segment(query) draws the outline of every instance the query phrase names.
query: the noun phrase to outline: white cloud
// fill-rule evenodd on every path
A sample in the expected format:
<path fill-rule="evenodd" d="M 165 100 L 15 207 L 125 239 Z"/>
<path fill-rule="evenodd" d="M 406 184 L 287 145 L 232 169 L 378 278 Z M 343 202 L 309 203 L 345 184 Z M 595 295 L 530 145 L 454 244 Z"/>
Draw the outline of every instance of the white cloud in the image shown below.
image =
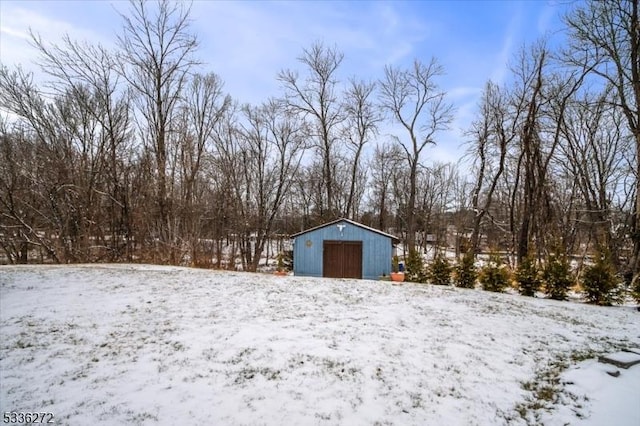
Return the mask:
<path fill-rule="evenodd" d="M 0 17 L 0 61 L 5 65 L 14 65 L 21 64 L 25 66 L 35 58 L 35 51 L 29 44 L 29 26 L 28 11 L 9 8 L 2 6 Z"/>
<path fill-rule="evenodd" d="M 424 39 L 426 31 L 418 19 L 409 19 L 401 25 L 399 12 L 390 4 L 370 3 L 353 5 L 349 3 L 305 3 L 203 2 L 194 4 L 195 28 L 203 41 L 201 54 L 209 69 L 219 74 L 227 82 L 226 87 L 231 94 L 242 101 L 257 102 L 279 93 L 279 84 L 275 77 L 281 69 L 302 69 L 296 58 L 315 41 L 321 41 L 330 46 L 335 46 L 346 55 L 338 74 L 342 81 L 353 75 L 366 79 L 375 79 L 381 74 L 384 64 L 412 60 L 411 54 L 415 51 L 415 45 Z"/>
<path fill-rule="evenodd" d="M 291 3 L 205 2 L 194 4 L 193 14 L 200 16 L 194 24 L 194 28 L 202 41 L 200 55 L 206 63 L 207 70 L 218 73 L 226 82 L 226 89 L 243 102 L 257 103 L 278 93 L 279 84 L 276 78 L 278 72 L 284 68 L 298 68 L 296 58 L 300 55 L 304 47 L 308 47 L 316 40 L 322 39 L 322 31 L 299 5 Z M 324 13 L 320 8 L 313 16 Z M 333 41 L 325 39 L 330 46 Z"/>
<path fill-rule="evenodd" d="M 521 30 L 523 21 L 522 16 L 522 7 L 518 7 L 511 18 L 504 35 L 501 49 L 495 61 L 496 65 L 490 75 L 490 78 L 494 83 L 499 84 L 503 83 L 509 70 L 509 63 L 513 55 L 514 41 Z"/>
<path fill-rule="evenodd" d="M 451 132 L 442 135 L 443 142 L 432 151 L 437 158 L 457 158 L 457 147 L 463 140 L 462 132 L 468 128 L 473 118 L 479 97 L 487 78 L 501 84 L 508 76 L 508 65 L 515 46 L 523 41 L 523 33 L 531 26 L 534 32 L 548 29 L 555 6 L 531 7 L 535 12 L 525 12 L 523 3 L 497 7 L 493 26 L 439 14 L 439 6 L 394 2 L 273 2 L 195 1 L 192 7 L 193 30 L 201 41 L 199 56 L 204 62 L 202 72 L 216 72 L 225 82 L 225 90 L 241 102 L 259 103 L 282 92 L 276 77 L 281 69 L 303 69 L 296 58 L 316 40 L 344 51 L 345 57 L 338 78 L 345 82 L 351 76 L 372 80 L 381 77 L 385 63 L 406 68 L 416 57 L 426 62 L 432 55 L 438 57 L 448 74 L 438 79 L 449 100 L 456 105 L 457 111 Z M 90 41 L 113 47 L 122 23 L 112 4 L 105 1 L 77 2 L 23 2 L 1 1 L 0 6 L 0 58 L 4 65 L 22 64 L 31 71 L 38 52 L 28 44 L 30 27 L 47 42 L 58 43 L 66 32 L 73 39 Z M 114 7 L 126 13 L 129 5 L 117 2 Z M 495 40 L 495 30 L 503 33 Z M 538 17 L 530 22 L 526 16 Z"/>
<path fill-rule="evenodd" d="M 28 40 L 30 38 L 28 33 L 18 30 L 16 30 L 8 26 L 1 26 L 0 29 L 0 33 L 2 33 L 9 36 L 21 39 Z"/>
<path fill-rule="evenodd" d="M 455 87 L 451 89 L 447 90 L 447 95 L 449 98 L 454 100 L 467 98 L 471 96 L 474 97 L 480 94 L 481 89 L 477 87 L 465 86 Z"/>
<path fill-rule="evenodd" d="M 550 3 L 546 3 L 545 7 L 543 8 L 538 17 L 537 24 L 537 30 L 539 35 L 545 35 L 550 29 L 552 25 L 553 20 L 557 13 L 557 9 Z"/>
<path fill-rule="evenodd" d="M 92 30 L 88 21 L 84 27 L 81 23 L 57 19 L 34 10 L 22 7 L 23 3 L 7 2 L 0 2 L 0 60 L 3 65 L 10 67 L 20 65 L 25 69 L 33 72 L 37 80 L 44 77 L 35 64 L 39 55 L 38 50 L 32 45 L 30 32 L 39 37 L 46 43 L 58 44 L 62 42 L 62 38 L 66 33 L 73 39 L 100 43 L 106 46 L 110 46 L 114 43 L 112 39 Z"/>
<path fill-rule="evenodd" d="M 492 71 L 490 75 L 490 79 L 497 84 L 500 84 L 504 81 L 508 71 L 508 64 L 510 60 L 512 55 L 513 43 L 513 38 L 511 34 L 507 34 L 504 38 L 502 48 L 499 53 L 496 61 L 496 65 Z"/>

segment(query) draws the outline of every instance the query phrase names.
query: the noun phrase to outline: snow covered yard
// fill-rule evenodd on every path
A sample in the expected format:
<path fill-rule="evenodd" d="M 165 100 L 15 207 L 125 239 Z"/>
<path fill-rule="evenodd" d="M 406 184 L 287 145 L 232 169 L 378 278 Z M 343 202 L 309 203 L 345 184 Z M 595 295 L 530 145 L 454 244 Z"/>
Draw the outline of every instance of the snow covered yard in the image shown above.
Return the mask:
<path fill-rule="evenodd" d="M 606 373 L 617 368 L 593 361 L 599 354 L 640 346 L 640 314 L 631 307 L 608 308 L 468 290 L 413 284 L 394 286 L 389 282 L 317 279 L 139 265 L 0 267 L 0 412 L 53 412 L 56 424 L 78 424 L 353 425 L 404 425 L 597 424 L 602 418 L 615 425 L 640 425 L 640 364 L 622 371 L 618 378 Z"/>

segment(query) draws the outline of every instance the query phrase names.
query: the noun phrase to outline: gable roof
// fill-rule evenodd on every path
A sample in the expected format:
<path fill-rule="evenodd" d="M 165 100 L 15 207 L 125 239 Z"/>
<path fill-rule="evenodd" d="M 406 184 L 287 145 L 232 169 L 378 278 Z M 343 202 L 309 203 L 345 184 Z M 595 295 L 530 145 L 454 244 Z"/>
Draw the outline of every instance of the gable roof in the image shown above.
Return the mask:
<path fill-rule="evenodd" d="M 396 244 L 400 242 L 400 239 L 390 234 L 385 233 L 377 229 L 369 227 L 365 225 L 346 218 L 339 218 L 324 224 L 319 225 L 297 233 L 292 235 L 291 234 L 291 238 L 295 238 L 299 236 L 316 230 L 336 224 L 340 222 L 346 222 L 350 224 L 366 230 L 372 232 L 382 235 L 391 239 L 392 243 Z"/>

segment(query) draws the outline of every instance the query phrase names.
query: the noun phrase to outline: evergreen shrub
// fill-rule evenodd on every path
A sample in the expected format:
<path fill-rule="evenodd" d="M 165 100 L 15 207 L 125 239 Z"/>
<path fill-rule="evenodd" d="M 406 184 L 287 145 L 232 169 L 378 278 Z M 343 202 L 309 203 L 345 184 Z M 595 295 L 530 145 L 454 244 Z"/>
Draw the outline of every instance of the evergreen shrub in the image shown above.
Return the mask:
<path fill-rule="evenodd" d="M 438 253 L 435 257 L 434 261 L 429 267 L 428 272 L 428 276 L 429 280 L 432 284 L 439 285 L 450 285 L 452 268 L 448 260 L 444 254 Z"/>
<path fill-rule="evenodd" d="M 516 280 L 518 284 L 518 290 L 521 295 L 533 297 L 539 289 L 541 284 L 540 273 L 537 267 L 534 259 L 530 256 L 526 256 L 520 263 L 516 271 Z"/>
<path fill-rule="evenodd" d="M 406 260 L 406 271 L 405 276 L 407 281 L 421 283 L 427 283 L 427 278 L 421 253 L 417 250 L 410 250 L 409 254 Z"/>
<path fill-rule="evenodd" d="M 479 274 L 479 281 L 482 286 L 483 290 L 497 292 L 501 292 L 509 286 L 510 273 L 506 266 L 501 261 L 498 256 L 492 255 L 488 263 L 481 270 Z"/>
<path fill-rule="evenodd" d="M 609 306 L 615 303 L 621 303 L 623 300 L 623 291 L 613 266 L 609 259 L 606 255 L 599 255 L 594 264 L 586 268 L 583 274 L 581 282 L 585 298 L 588 303 Z"/>
<path fill-rule="evenodd" d="M 568 291 L 573 283 L 573 279 L 568 262 L 565 256 L 559 256 L 551 254 L 547 258 L 543 270 L 542 278 L 545 292 L 551 299 L 560 300 L 566 300 Z"/>
<path fill-rule="evenodd" d="M 476 281 L 477 277 L 477 271 L 475 265 L 475 261 L 474 256 L 472 251 L 468 251 L 459 261 L 458 264 L 455 268 L 454 273 L 454 277 L 456 286 L 464 288 L 475 288 Z"/>

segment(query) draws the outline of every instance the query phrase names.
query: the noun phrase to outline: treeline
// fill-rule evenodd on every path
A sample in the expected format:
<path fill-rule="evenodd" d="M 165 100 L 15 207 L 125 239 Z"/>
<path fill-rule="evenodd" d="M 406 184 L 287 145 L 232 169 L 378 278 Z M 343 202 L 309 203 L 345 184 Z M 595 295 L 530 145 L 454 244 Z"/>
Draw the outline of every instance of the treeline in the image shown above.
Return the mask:
<path fill-rule="evenodd" d="M 513 254 L 517 260 L 554 253 L 587 255 L 606 252 L 618 270 L 630 279 L 638 270 L 640 198 L 638 194 L 640 135 L 640 32 L 637 0 L 581 3 L 565 17 L 568 44 L 553 50 L 542 41 L 522 49 L 513 60 L 507 84 L 487 83 L 473 123 L 464 141 L 468 154 L 465 162 L 441 164 L 427 161 L 428 150 L 451 125 L 456 109 L 438 83 L 445 70 L 435 58 L 415 60 L 410 67 L 385 66 L 378 81 L 343 78 L 341 50 L 318 42 L 301 52 L 297 69 L 283 69 L 277 76 L 282 94 L 259 105 L 241 105 L 225 92 L 221 76 L 203 70 L 197 56 L 198 41 L 189 26 L 189 8 L 182 3 L 134 1 L 123 18 L 115 50 L 66 38 L 59 46 L 31 36 L 40 53 L 38 65 L 50 78 L 48 84 L 36 84 L 28 71 L 3 66 L 0 72 L 0 105 L 7 114 L 0 124 L 0 239 L 7 261 L 101 262 L 138 261 L 218 267 L 234 264 L 237 257 L 245 270 L 255 270 L 269 242 L 337 217 L 347 217 L 402 237 L 409 251 L 426 247 L 427 241 L 443 244 L 454 232 L 459 253 L 477 253 L 486 248 Z M 400 133 L 387 137 L 379 129 L 393 126 Z"/>

